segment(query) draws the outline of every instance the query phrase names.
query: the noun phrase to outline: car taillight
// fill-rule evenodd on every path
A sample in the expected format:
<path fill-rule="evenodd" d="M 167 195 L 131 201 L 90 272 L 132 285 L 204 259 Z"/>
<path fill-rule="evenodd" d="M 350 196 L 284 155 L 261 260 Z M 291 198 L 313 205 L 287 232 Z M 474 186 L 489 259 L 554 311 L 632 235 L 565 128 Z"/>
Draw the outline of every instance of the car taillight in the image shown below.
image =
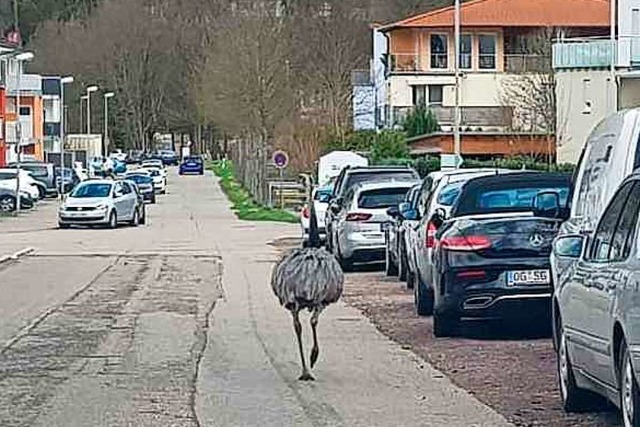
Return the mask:
<path fill-rule="evenodd" d="M 475 251 L 490 248 L 492 243 L 488 237 L 479 235 L 473 235 L 471 236 L 451 236 L 443 238 L 440 242 L 441 246 L 445 249 L 453 251 Z"/>
<path fill-rule="evenodd" d="M 369 220 L 372 216 L 373 215 L 369 213 L 355 212 L 351 212 L 353 213 L 348 213 L 346 216 L 346 221 L 365 221 Z"/>
<path fill-rule="evenodd" d="M 310 217 L 310 213 L 309 208 L 308 206 L 304 206 L 304 208 L 302 210 L 302 215 L 303 217 L 308 219 Z"/>
<path fill-rule="evenodd" d="M 427 226 L 425 243 L 425 247 L 428 248 L 433 248 L 435 245 L 435 235 L 437 231 L 436 227 L 432 222 L 428 222 Z"/>

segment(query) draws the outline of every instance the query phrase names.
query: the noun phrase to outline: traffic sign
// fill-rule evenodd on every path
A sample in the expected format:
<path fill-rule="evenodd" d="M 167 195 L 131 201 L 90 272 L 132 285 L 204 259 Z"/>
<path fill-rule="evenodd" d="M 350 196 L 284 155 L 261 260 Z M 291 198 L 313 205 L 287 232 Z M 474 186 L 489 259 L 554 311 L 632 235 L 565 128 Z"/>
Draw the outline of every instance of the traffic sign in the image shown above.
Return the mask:
<path fill-rule="evenodd" d="M 275 167 L 279 169 L 284 169 L 288 165 L 289 159 L 287 153 L 281 150 L 278 150 L 273 153 L 272 160 Z"/>
<path fill-rule="evenodd" d="M 463 162 L 462 157 L 454 154 L 441 154 L 440 157 L 441 169 L 454 169 L 461 166 Z"/>

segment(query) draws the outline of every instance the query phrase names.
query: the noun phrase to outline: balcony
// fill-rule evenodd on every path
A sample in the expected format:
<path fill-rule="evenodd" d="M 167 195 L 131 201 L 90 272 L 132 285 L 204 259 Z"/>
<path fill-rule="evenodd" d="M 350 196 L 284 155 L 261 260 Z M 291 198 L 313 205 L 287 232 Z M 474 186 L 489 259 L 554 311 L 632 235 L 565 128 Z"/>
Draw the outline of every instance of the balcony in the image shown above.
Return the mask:
<path fill-rule="evenodd" d="M 420 56 L 416 54 L 392 54 L 388 56 L 390 60 L 389 67 L 390 71 L 396 73 L 409 72 L 414 72 L 425 71 L 421 65 Z"/>
<path fill-rule="evenodd" d="M 461 106 L 461 126 L 468 130 L 477 130 L 478 128 L 491 127 L 509 128 L 512 124 L 513 110 L 509 107 L 501 107 L 491 106 L 481 107 Z M 454 123 L 454 107 L 447 107 L 436 105 L 429 107 L 436 117 L 440 126 L 452 126 Z M 394 122 L 401 123 L 413 107 L 394 107 Z"/>
<path fill-rule="evenodd" d="M 432 55 L 430 59 L 426 56 L 422 57 L 416 54 L 391 54 L 389 57 L 389 69 L 391 73 L 433 73 L 452 72 L 453 63 L 449 64 L 450 68 L 446 67 L 448 60 L 448 56 L 444 54 L 438 54 Z M 505 53 L 503 56 L 504 60 L 504 71 L 508 73 L 548 73 L 551 69 L 551 58 L 545 55 Z M 477 70 L 472 70 L 471 65 L 480 61 L 484 58 L 473 58 L 468 54 L 463 54 L 461 57 L 462 72 L 470 72 L 479 71 L 481 72 L 492 71 L 483 69 Z M 424 64 L 425 61 L 435 64 L 441 64 L 441 67 L 429 69 L 429 64 Z"/>
<path fill-rule="evenodd" d="M 524 73 L 549 73 L 551 70 L 551 59 L 548 55 L 525 54 L 510 54 L 508 53 L 504 55 L 504 62 L 505 72 L 517 74 Z"/>
<path fill-rule="evenodd" d="M 553 48 L 553 69 L 578 68 L 605 68 L 610 67 L 617 56 L 613 43 L 608 39 L 569 39 L 554 43 Z"/>

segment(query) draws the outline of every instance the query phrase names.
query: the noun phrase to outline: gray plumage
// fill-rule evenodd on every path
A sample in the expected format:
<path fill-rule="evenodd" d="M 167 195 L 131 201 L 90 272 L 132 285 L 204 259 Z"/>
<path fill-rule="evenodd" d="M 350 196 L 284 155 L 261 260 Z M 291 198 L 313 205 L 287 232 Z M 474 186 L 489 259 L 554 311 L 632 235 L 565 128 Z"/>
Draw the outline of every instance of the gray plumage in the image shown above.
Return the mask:
<path fill-rule="evenodd" d="M 299 314 L 301 310 L 307 309 L 312 313 L 310 321 L 313 335 L 313 348 L 311 354 L 311 368 L 313 368 L 319 353 L 316 330 L 319 315 L 330 304 L 337 302 L 342 295 L 344 280 L 344 276 L 340 266 L 332 254 L 321 248 L 310 247 L 310 248 L 295 249 L 284 255 L 274 267 L 271 279 L 271 286 L 281 305 L 288 309 L 293 316 L 294 328 L 297 336 L 303 371 L 300 380 L 313 380 L 306 366 L 302 344 Z"/>

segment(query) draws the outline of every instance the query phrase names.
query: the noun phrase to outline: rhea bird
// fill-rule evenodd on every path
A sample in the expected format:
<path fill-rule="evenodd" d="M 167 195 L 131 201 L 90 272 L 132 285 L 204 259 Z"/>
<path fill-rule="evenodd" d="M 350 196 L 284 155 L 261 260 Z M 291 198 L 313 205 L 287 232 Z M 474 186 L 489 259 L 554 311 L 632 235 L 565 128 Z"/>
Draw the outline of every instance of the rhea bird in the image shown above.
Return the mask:
<path fill-rule="evenodd" d="M 313 338 L 313 345 L 310 357 L 310 367 L 313 368 L 318 358 L 319 350 L 317 335 L 317 326 L 320 314 L 329 305 L 338 301 L 342 295 L 344 280 L 344 276 L 341 268 L 334 256 L 321 247 L 317 224 L 317 216 L 311 203 L 309 242 L 307 247 L 295 249 L 285 254 L 273 268 L 271 280 L 271 286 L 281 305 L 291 312 L 298 343 L 302 366 L 302 373 L 298 380 L 305 381 L 315 380 L 306 364 L 302 339 L 302 328 L 299 313 L 307 308 L 311 313 L 310 322 Z"/>

